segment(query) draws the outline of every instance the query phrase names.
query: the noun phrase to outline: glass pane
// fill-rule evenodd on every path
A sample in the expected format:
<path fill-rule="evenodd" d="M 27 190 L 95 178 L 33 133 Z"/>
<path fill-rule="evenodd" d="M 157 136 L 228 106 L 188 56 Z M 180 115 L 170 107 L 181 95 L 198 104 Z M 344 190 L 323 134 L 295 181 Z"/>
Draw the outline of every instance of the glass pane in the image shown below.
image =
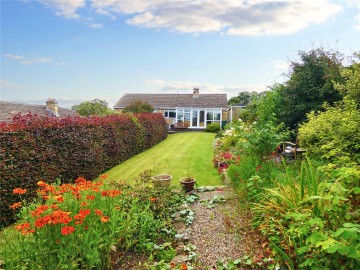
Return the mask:
<path fill-rule="evenodd" d="M 199 125 L 200 127 L 204 127 L 205 123 L 204 122 L 205 118 L 204 120 L 205 116 L 205 111 L 200 111 L 199 121 Z"/>
<path fill-rule="evenodd" d="M 192 118 L 192 126 L 197 126 L 198 112 L 199 111 L 193 111 Z"/>
<path fill-rule="evenodd" d="M 213 112 L 212 111 L 208 111 L 207 114 L 207 120 L 213 120 Z"/>
<path fill-rule="evenodd" d="M 215 112 L 214 115 L 214 120 L 220 120 L 220 112 Z"/>
<path fill-rule="evenodd" d="M 169 113 L 169 118 L 175 118 L 176 116 L 176 111 L 172 110 L 170 110 Z"/>

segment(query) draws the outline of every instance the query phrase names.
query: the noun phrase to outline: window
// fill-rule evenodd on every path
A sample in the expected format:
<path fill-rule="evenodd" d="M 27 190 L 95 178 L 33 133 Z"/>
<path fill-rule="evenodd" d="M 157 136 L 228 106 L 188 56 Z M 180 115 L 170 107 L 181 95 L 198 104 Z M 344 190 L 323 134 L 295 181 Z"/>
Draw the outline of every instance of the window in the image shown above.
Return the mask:
<path fill-rule="evenodd" d="M 167 118 L 176 118 L 176 110 L 164 110 L 164 117 Z"/>
<path fill-rule="evenodd" d="M 219 110 L 207 110 L 206 119 L 207 120 L 206 123 L 208 125 L 213 123 L 217 123 L 220 124 L 221 116 L 221 111 Z"/>

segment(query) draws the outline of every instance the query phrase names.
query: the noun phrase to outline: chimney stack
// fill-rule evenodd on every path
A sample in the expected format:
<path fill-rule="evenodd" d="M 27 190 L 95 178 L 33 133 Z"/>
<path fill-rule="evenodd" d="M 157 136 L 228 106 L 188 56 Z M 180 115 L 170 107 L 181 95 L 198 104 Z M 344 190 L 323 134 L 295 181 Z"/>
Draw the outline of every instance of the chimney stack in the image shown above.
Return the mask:
<path fill-rule="evenodd" d="M 199 98 L 199 88 L 193 88 L 193 98 Z"/>
<path fill-rule="evenodd" d="M 56 115 L 58 115 L 58 105 L 57 101 L 53 98 L 49 98 L 46 102 L 46 109 L 49 110 L 54 111 L 52 112 Z"/>

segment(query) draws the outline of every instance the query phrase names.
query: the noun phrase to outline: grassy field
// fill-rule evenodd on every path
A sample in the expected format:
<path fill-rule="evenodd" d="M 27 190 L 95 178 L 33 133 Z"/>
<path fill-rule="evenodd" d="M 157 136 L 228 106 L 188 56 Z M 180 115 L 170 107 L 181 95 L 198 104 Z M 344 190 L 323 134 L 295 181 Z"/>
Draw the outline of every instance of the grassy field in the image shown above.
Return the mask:
<path fill-rule="evenodd" d="M 134 157 L 111 169 L 106 172 L 109 176 L 109 180 L 123 180 L 134 184 L 134 179 L 146 170 L 150 170 L 154 171 L 153 175 L 158 174 L 171 174 L 173 177 L 171 185 L 179 185 L 178 180 L 189 175 L 195 178 L 197 185 L 201 186 L 206 185 L 222 185 L 221 179 L 212 163 L 213 153 L 213 146 L 214 134 L 202 132 L 188 132 L 169 135 L 167 139 L 150 149 Z"/>

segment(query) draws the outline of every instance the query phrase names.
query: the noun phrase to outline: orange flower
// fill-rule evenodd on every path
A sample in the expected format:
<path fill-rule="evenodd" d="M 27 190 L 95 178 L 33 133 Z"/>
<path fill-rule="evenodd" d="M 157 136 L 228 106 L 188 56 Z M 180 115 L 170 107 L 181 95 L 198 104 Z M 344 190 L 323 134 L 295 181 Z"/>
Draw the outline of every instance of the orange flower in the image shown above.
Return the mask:
<path fill-rule="evenodd" d="M 24 194 L 25 194 L 27 190 L 25 189 L 20 188 L 16 188 L 13 190 L 13 194 L 21 194 L 19 195 Z"/>
<path fill-rule="evenodd" d="M 94 200 L 95 198 L 95 196 L 93 195 L 87 195 L 86 198 L 88 200 Z"/>
<path fill-rule="evenodd" d="M 75 183 L 82 183 L 86 182 L 86 179 L 82 177 L 78 177 L 75 181 Z"/>
<path fill-rule="evenodd" d="M 170 262 L 170 266 L 171 268 L 175 268 L 176 266 L 177 265 L 173 262 Z"/>
<path fill-rule="evenodd" d="M 38 216 L 39 216 L 50 207 L 46 206 L 48 205 L 42 205 L 38 207 L 37 208 L 35 211 L 32 211 L 30 212 L 33 217 Z"/>
<path fill-rule="evenodd" d="M 119 206 L 114 206 L 114 209 L 119 210 L 122 208 Z"/>
<path fill-rule="evenodd" d="M 101 219 L 101 222 L 105 223 L 109 221 L 110 217 L 106 216 L 101 216 L 100 221 Z"/>
<path fill-rule="evenodd" d="M 80 207 L 85 207 L 89 205 L 87 202 L 82 202 L 80 205 Z"/>
<path fill-rule="evenodd" d="M 184 263 L 182 263 L 181 268 L 181 270 L 187 270 L 188 269 L 186 264 Z"/>
<path fill-rule="evenodd" d="M 15 227 L 16 230 L 21 231 L 22 234 L 25 235 L 29 233 L 34 233 L 35 231 L 35 230 L 30 228 L 30 223 L 22 223 L 24 224 L 20 224 L 16 226 Z"/>
<path fill-rule="evenodd" d="M 150 200 L 149 198 L 150 202 L 156 202 L 157 199 L 155 198 L 150 198 Z"/>
<path fill-rule="evenodd" d="M 43 181 L 41 180 L 37 182 L 37 185 L 43 187 L 45 187 L 47 184 Z"/>
<path fill-rule="evenodd" d="M 95 209 L 95 213 L 100 216 L 104 215 L 103 214 L 103 212 L 101 210 L 97 209 Z"/>
<path fill-rule="evenodd" d="M 100 176 L 99 179 L 100 180 L 106 179 L 110 176 L 108 174 L 104 174 Z"/>
<path fill-rule="evenodd" d="M 17 202 L 15 203 L 9 207 L 14 210 L 15 209 L 19 208 L 23 205 L 22 204 L 21 202 Z"/>
<path fill-rule="evenodd" d="M 51 207 L 51 209 L 55 210 L 58 209 L 58 205 L 54 203 Z"/>
<path fill-rule="evenodd" d="M 89 209 L 82 209 L 79 211 L 79 215 L 80 214 L 84 216 L 86 216 L 90 214 L 91 210 Z"/>
<path fill-rule="evenodd" d="M 75 230 L 76 229 L 72 226 L 66 226 L 62 228 L 61 231 L 62 235 L 67 235 L 73 233 Z"/>
<path fill-rule="evenodd" d="M 55 199 L 59 202 L 63 202 L 64 200 L 62 196 L 60 195 L 56 196 L 55 195 Z"/>

